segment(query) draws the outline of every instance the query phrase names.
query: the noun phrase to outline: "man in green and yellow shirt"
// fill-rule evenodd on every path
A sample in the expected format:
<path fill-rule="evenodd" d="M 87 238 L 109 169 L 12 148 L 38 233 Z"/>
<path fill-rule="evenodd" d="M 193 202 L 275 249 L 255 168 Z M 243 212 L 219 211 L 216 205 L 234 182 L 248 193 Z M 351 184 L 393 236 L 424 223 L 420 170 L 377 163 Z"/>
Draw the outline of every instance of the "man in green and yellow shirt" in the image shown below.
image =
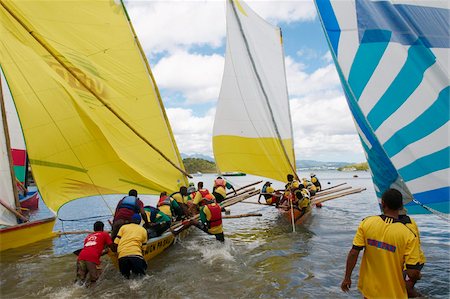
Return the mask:
<path fill-rule="evenodd" d="M 397 190 L 393 189 L 389 189 L 382 195 L 382 206 L 384 213 L 383 215 L 367 217 L 360 224 L 353 241 L 353 246 L 348 255 L 347 259 L 345 276 L 340 288 L 347 293 L 351 285 L 351 274 L 355 266 L 358 259 L 359 252 L 364 249 L 364 253 L 360 268 L 358 288 L 365 298 L 408 298 L 402 271 L 405 264 L 407 275 L 413 279 L 420 279 L 419 265 L 420 261 L 419 243 L 416 236 L 399 218 L 399 211 L 403 206 L 401 193 Z"/>

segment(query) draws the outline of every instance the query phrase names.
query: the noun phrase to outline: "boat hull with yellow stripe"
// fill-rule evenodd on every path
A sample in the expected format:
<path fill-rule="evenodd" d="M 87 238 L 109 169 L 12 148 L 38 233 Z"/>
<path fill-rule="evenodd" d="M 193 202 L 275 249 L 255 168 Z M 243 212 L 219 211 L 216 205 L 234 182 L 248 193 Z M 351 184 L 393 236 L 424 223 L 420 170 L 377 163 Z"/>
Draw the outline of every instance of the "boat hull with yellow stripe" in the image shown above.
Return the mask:
<path fill-rule="evenodd" d="M 51 238 L 57 236 L 53 231 L 53 229 L 56 219 L 55 217 L 45 219 L 24 223 L 13 226 L 0 229 L 0 251 L 2 251 L 23 246 L 46 239 Z"/>

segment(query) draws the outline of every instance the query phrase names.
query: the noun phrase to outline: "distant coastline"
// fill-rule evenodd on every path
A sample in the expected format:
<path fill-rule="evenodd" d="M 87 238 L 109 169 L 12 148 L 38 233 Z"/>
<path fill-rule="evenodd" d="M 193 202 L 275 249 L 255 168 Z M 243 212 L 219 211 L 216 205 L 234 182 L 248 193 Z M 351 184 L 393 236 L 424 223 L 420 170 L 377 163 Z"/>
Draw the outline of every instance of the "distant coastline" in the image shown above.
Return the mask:
<path fill-rule="evenodd" d="M 368 166 L 367 162 L 360 163 L 342 162 L 327 162 L 311 160 L 297 160 L 296 163 L 298 171 L 313 170 L 327 170 L 350 171 L 364 171 L 368 170 Z M 182 153 L 183 162 L 187 172 L 192 174 L 201 173 L 217 173 L 217 168 L 215 162 L 213 158 L 205 155 L 198 154 L 194 154 L 188 155 Z"/>

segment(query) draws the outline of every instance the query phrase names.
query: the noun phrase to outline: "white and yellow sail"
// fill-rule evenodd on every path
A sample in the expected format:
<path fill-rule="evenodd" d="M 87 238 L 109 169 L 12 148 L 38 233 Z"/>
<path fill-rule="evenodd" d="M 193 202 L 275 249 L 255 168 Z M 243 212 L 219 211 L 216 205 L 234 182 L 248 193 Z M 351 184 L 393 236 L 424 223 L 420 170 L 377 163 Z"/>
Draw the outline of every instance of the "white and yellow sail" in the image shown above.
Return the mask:
<path fill-rule="evenodd" d="M 295 162 L 290 111 L 286 80 L 281 32 L 279 28 L 268 23 L 251 10 L 243 1 L 229 0 L 227 4 L 227 44 L 225 60 L 225 66 L 214 125 L 213 136 L 213 149 L 217 165 L 220 171 L 239 171 L 284 181 L 288 173 L 295 173 Z"/>
<path fill-rule="evenodd" d="M 184 168 L 154 80 L 122 4 L 114 1 L 6 1 L 0 0 L 0 63 L 12 94 L 20 118 L 29 157 L 37 185 L 46 204 L 54 211 L 70 200 L 100 194 L 123 194 L 133 187 L 141 193 L 151 194 L 162 190 L 173 191 L 186 182 L 185 176 L 175 167 Z"/>

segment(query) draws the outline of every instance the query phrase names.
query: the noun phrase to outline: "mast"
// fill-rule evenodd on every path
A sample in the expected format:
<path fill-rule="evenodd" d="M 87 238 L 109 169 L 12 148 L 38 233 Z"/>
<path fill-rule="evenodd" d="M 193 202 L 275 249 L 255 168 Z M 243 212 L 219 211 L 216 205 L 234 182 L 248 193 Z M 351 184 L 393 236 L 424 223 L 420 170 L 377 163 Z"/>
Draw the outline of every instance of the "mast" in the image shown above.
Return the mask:
<path fill-rule="evenodd" d="M 11 182 L 14 195 L 16 210 L 20 211 L 20 202 L 19 200 L 17 187 L 15 181 L 15 175 L 13 167 L 11 150 L 10 141 L 9 131 L 6 116 L 3 94 L 2 83 L 0 79 L 0 103 L 1 115 L 3 124 L 4 132 L 3 132 L 5 136 L 7 153 L 9 162 L 11 177 Z"/>
<path fill-rule="evenodd" d="M 295 166 L 290 163 L 289 157 L 286 149 L 282 141 L 282 138 L 276 122 L 272 108 L 266 91 L 262 83 L 262 81 L 258 71 L 256 67 L 256 64 L 251 54 L 250 49 L 247 38 L 244 32 L 241 21 L 237 13 L 234 1 L 230 0 L 232 6 L 234 15 L 235 15 L 241 34 L 243 38 L 244 42 L 249 58 L 251 62 L 252 68 L 256 76 L 258 84 L 262 92 L 270 114 L 271 120 L 273 124 L 277 138 L 278 142 L 279 142 L 284 154 L 293 173 L 297 180 L 299 180 L 298 176 L 296 172 Z M 295 162 L 295 155 L 294 157 L 294 164 Z"/>

